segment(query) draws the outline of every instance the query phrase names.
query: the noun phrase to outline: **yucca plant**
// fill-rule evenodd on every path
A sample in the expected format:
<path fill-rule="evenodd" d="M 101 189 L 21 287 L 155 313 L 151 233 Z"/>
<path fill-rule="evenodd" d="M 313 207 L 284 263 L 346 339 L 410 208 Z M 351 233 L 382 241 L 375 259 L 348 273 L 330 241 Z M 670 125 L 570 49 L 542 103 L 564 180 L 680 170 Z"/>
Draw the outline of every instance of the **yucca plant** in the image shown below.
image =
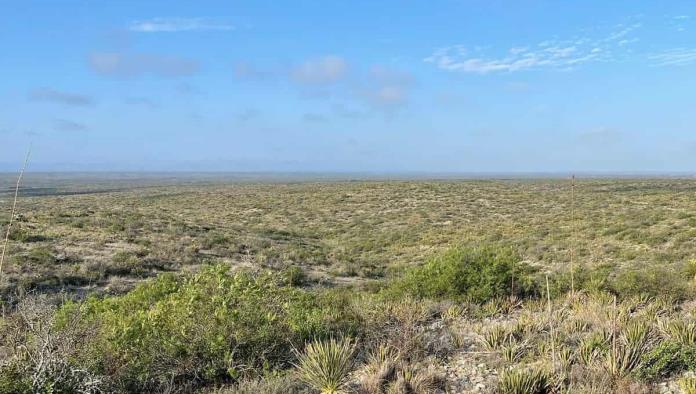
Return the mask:
<path fill-rule="evenodd" d="M 546 371 L 539 369 L 508 369 L 501 372 L 497 388 L 497 392 L 501 394 L 543 394 L 551 392 L 552 385 L 550 375 Z"/>
<path fill-rule="evenodd" d="M 677 383 L 680 389 L 683 394 L 696 394 L 696 377 L 694 376 L 689 376 L 681 378 L 677 382 Z"/>
<path fill-rule="evenodd" d="M 557 351 L 557 355 L 558 368 L 563 371 L 566 371 L 570 369 L 570 367 L 574 360 L 574 355 L 573 350 L 569 348 L 564 346 Z"/>
<path fill-rule="evenodd" d="M 486 350 L 492 351 L 500 349 L 505 343 L 511 341 L 512 335 L 506 326 L 498 325 L 489 329 L 480 335 L 480 340 Z"/>
<path fill-rule="evenodd" d="M 648 348 L 652 339 L 651 330 L 650 326 L 644 322 L 637 322 L 627 326 L 619 336 L 613 340 L 612 348 L 607 353 L 606 359 L 608 371 L 615 376 L 625 376 L 634 371 L 639 365 L 643 354 Z"/>
<path fill-rule="evenodd" d="M 398 353 L 395 348 L 387 344 L 381 344 L 368 353 L 366 372 L 362 378 L 360 384 L 361 388 L 361 392 L 370 393 L 383 393 L 389 382 L 393 380 L 396 372 L 397 362 L 399 358 Z"/>
<path fill-rule="evenodd" d="M 510 363 L 514 363 L 521 359 L 524 354 L 526 350 L 526 343 L 519 343 L 513 340 L 511 336 L 509 339 L 505 344 L 500 347 L 500 352 L 504 360 Z"/>
<path fill-rule="evenodd" d="M 467 331 L 460 326 L 456 325 L 454 326 L 449 326 L 446 328 L 449 335 L 451 339 L 453 347 L 457 349 L 467 346 L 468 338 Z"/>
<path fill-rule="evenodd" d="M 666 330 L 669 337 L 684 346 L 688 345 L 692 345 L 696 343 L 696 322 L 692 321 L 688 322 L 681 320 L 675 320 L 666 325 Z"/>
<path fill-rule="evenodd" d="M 402 365 L 399 370 L 397 379 L 389 389 L 388 393 L 400 394 L 404 393 L 421 394 L 429 394 L 443 388 L 444 384 L 444 380 L 436 370 L 430 366 L 425 368 L 418 368 L 411 365 Z"/>
<path fill-rule="evenodd" d="M 584 320 L 580 319 L 567 319 L 563 325 L 565 331 L 570 335 L 580 333 L 586 331 L 590 328 L 590 323 Z"/>
<path fill-rule="evenodd" d="M 610 333 L 603 331 L 598 331 L 582 339 L 578 348 L 578 353 L 581 361 L 587 366 L 591 365 L 598 359 L 600 355 L 607 351 L 610 341 Z"/>
<path fill-rule="evenodd" d="M 443 312 L 443 317 L 444 319 L 449 321 L 457 319 L 463 317 L 467 310 L 467 308 L 459 304 L 454 304 L 450 306 Z"/>
<path fill-rule="evenodd" d="M 504 313 L 504 307 L 502 298 L 494 298 L 481 305 L 479 312 L 482 317 L 492 317 Z"/>
<path fill-rule="evenodd" d="M 306 344 L 304 353 L 294 350 L 298 360 L 296 366 L 300 379 L 309 385 L 318 390 L 323 394 L 335 394 L 342 393 L 349 380 L 349 375 L 353 365 L 353 357 L 356 347 L 356 343 L 349 338 L 341 339 L 337 340 L 333 338 L 327 341 L 314 341 Z"/>

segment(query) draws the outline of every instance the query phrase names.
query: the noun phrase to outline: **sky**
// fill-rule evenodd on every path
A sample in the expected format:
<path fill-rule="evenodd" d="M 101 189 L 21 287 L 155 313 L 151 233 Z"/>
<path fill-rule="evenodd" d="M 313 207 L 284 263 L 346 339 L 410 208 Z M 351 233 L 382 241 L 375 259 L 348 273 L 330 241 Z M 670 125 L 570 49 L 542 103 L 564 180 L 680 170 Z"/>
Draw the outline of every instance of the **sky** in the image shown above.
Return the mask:
<path fill-rule="evenodd" d="M 0 0 L 0 171 L 17 171 L 31 145 L 30 171 L 264 171 L 319 172 L 696 172 L 696 2 L 690 1 L 389 1 L 362 0 L 340 1 L 190 1 Z"/>

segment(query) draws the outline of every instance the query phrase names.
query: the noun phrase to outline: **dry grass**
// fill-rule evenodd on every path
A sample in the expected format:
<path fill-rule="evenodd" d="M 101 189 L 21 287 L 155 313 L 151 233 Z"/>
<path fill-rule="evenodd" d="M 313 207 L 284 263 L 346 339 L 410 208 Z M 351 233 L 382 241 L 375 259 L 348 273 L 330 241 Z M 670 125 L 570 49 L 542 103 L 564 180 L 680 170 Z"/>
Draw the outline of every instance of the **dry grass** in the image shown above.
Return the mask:
<path fill-rule="evenodd" d="M 696 202 L 693 198 L 696 181 L 671 179 L 655 180 L 584 180 L 576 182 L 573 215 L 568 214 L 569 188 L 568 181 L 544 180 L 476 181 L 327 182 L 321 183 L 219 183 L 167 186 L 156 180 L 100 181 L 91 179 L 58 184 L 30 174 L 18 206 L 22 213 L 13 225 L 4 269 L 7 277 L 6 292 L 19 285 L 44 291 L 61 288 L 80 294 L 87 291 L 122 292 L 143 279 L 163 271 L 192 270 L 209 261 L 224 261 L 235 266 L 256 268 L 302 266 L 313 281 L 361 285 L 396 273 L 403 267 L 419 263 L 454 243 L 502 243 L 512 246 L 531 264 L 567 272 L 572 249 L 575 288 L 581 268 L 609 264 L 616 269 L 655 266 L 680 270 L 683 264 L 696 256 Z M 0 213 L 0 223 L 9 223 L 9 209 Z M 10 186 L 10 178 L 3 178 L 0 183 Z"/>

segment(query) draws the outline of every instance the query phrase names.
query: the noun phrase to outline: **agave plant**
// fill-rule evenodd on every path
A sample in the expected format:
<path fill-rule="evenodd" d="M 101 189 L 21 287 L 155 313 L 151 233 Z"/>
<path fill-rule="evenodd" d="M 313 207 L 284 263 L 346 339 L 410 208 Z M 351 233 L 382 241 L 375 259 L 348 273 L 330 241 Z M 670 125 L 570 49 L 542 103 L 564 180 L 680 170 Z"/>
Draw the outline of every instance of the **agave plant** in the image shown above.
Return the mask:
<path fill-rule="evenodd" d="M 299 361 L 295 365 L 299 374 L 299 378 L 306 383 L 319 391 L 323 394 L 338 394 L 343 392 L 349 380 L 349 375 L 353 365 L 353 357 L 356 347 L 356 343 L 349 338 L 337 340 L 333 338 L 327 341 L 314 341 L 306 344 L 304 353 L 294 350 Z"/>
<path fill-rule="evenodd" d="M 506 369 L 500 375 L 497 391 L 502 394 L 543 394 L 551 392 L 552 387 L 550 375 L 546 371 L 539 369 Z"/>

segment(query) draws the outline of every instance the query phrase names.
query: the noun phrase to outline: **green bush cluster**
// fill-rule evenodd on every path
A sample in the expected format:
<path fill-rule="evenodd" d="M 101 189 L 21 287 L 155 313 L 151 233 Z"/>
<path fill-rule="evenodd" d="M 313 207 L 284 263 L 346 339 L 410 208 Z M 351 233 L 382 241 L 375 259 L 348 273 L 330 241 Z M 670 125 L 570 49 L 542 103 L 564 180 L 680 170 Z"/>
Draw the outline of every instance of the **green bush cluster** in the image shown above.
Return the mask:
<path fill-rule="evenodd" d="M 446 299 L 458 300 L 465 299 L 476 302 L 484 302 L 493 298 L 510 295 L 524 296 L 536 293 L 538 287 L 534 275 L 534 269 L 523 262 L 511 249 L 507 248 L 485 246 L 473 248 L 455 247 L 427 261 L 424 265 L 408 270 L 403 277 L 391 284 L 386 293 L 395 296 L 407 295 L 419 298 Z"/>
<path fill-rule="evenodd" d="M 694 295 L 693 278 L 688 278 L 682 271 L 669 267 L 650 266 L 646 267 L 635 268 L 618 271 L 610 281 L 608 290 L 622 297 L 637 295 L 656 296 L 668 296 L 677 300 L 682 300 Z"/>
<path fill-rule="evenodd" d="M 585 290 L 591 292 L 606 292 L 614 294 L 621 298 L 625 298 L 634 296 L 669 297 L 675 300 L 684 300 L 694 295 L 694 280 L 690 265 L 683 269 L 678 269 L 674 267 L 658 266 L 649 266 L 625 268 L 618 268 L 610 264 L 601 264 L 592 267 L 582 266 L 577 267 L 573 273 L 574 286 L 576 290 Z M 567 270 L 550 276 L 551 296 L 559 296 L 565 294 L 571 290 L 571 271 Z"/>
<path fill-rule="evenodd" d="M 642 379 L 651 380 L 663 379 L 675 376 L 685 371 L 692 371 L 696 370 L 696 345 L 692 344 L 688 345 L 683 344 L 676 341 L 666 340 L 656 345 L 653 349 L 642 356 L 642 363 L 641 368 L 638 374 Z"/>
<path fill-rule="evenodd" d="M 347 298 L 331 293 L 311 293 L 282 284 L 283 278 L 270 274 L 231 273 L 225 266 L 214 266 L 190 277 L 178 278 L 173 275 L 163 275 L 123 296 L 89 300 L 81 305 L 68 305 L 60 312 L 65 315 L 79 311 L 85 323 L 98 327 L 98 333 L 83 353 L 87 363 L 104 375 L 111 377 L 128 391 L 138 391 L 155 388 L 167 382 L 187 381 L 210 382 L 235 379 L 241 376 L 287 366 L 292 358 L 292 347 L 300 345 L 309 339 L 347 334 L 356 335 L 360 325 L 359 318 L 351 311 Z"/>

